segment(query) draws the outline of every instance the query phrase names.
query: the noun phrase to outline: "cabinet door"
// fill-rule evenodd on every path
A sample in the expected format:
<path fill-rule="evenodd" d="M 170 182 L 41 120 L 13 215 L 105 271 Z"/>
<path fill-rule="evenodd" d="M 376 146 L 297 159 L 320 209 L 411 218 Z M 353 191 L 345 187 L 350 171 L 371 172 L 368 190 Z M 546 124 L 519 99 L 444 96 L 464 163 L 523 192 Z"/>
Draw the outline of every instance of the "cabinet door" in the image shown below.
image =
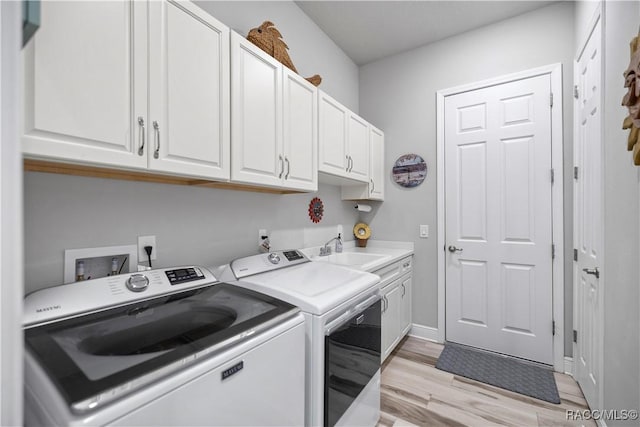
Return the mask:
<path fill-rule="evenodd" d="M 159 171 L 205 178 L 229 179 L 230 175 L 229 29 L 192 3 L 162 0 L 149 2 L 150 18 L 150 85 L 149 168 Z"/>
<path fill-rule="evenodd" d="M 369 182 L 369 125 L 364 119 L 354 114 L 350 114 L 348 121 L 348 153 L 350 164 L 348 165 L 349 177 L 355 180 L 365 182 Z"/>
<path fill-rule="evenodd" d="M 111 1 L 71 2 L 41 2 L 42 26 L 23 51 L 24 69 L 24 119 L 23 152 L 27 156 L 122 167 L 147 168 L 146 146 L 139 152 L 147 127 L 147 2 Z"/>
<path fill-rule="evenodd" d="M 401 289 L 399 286 L 399 280 L 391 284 L 386 288 L 389 290 L 383 292 L 384 299 L 386 303 L 382 316 L 381 323 L 382 321 L 382 346 L 383 360 L 390 354 L 399 340 L 400 325 L 399 322 L 400 298 Z"/>
<path fill-rule="evenodd" d="M 369 199 L 374 200 L 384 200 L 384 187 L 385 183 L 384 162 L 384 136 L 383 132 L 373 127 L 370 127 L 370 170 L 369 193 Z"/>
<path fill-rule="evenodd" d="M 347 176 L 347 124 L 349 113 L 348 109 L 321 91 L 319 91 L 319 148 L 319 171 L 341 176 Z"/>
<path fill-rule="evenodd" d="M 400 338 L 407 334 L 411 328 L 412 322 L 412 277 L 410 276 L 402 280 L 400 287 L 401 294 L 400 295 L 401 300 L 400 319 Z"/>
<path fill-rule="evenodd" d="M 232 86 L 231 97 L 232 113 L 231 117 L 232 129 L 232 164 L 231 179 L 238 182 L 251 183 L 280 187 L 284 173 L 284 157 L 282 153 L 282 68 L 280 64 L 250 42 L 236 33 L 231 34 L 231 60 Z"/>
<path fill-rule="evenodd" d="M 283 66 L 283 81 L 284 85 L 283 104 L 283 129 L 285 172 L 283 186 L 287 188 L 310 191 L 316 191 L 318 187 L 317 182 L 318 173 L 317 154 L 317 89 L 297 74 Z"/>

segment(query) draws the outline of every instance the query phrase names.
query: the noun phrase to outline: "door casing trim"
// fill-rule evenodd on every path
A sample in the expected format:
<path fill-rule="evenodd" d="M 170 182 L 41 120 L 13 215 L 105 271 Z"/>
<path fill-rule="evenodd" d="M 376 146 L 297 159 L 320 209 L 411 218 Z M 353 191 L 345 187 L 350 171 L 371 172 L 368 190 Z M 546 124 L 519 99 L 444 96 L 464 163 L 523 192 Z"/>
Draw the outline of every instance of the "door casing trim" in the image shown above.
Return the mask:
<path fill-rule="evenodd" d="M 552 187 L 552 240 L 555 247 L 555 257 L 552 261 L 552 311 L 555 324 L 555 334 L 553 338 L 553 351 L 554 371 L 564 372 L 564 222 L 564 208 L 563 125 L 562 63 L 549 65 L 438 91 L 436 95 L 436 108 L 437 196 L 438 294 L 438 342 L 444 342 L 446 337 L 445 304 L 445 243 L 445 206 L 444 111 L 445 97 L 523 79 L 546 75 L 550 76 L 553 105 L 551 112 L 551 143 L 552 167 L 555 173 L 554 183 Z"/>

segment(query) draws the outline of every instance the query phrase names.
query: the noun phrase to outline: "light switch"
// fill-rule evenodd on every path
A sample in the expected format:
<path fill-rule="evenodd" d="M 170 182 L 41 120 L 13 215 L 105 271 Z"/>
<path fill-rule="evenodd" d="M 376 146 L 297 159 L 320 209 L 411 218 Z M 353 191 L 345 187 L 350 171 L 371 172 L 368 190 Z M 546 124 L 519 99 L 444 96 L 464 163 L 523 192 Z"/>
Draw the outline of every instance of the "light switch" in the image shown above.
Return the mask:
<path fill-rule="evenodd" d="M 429 226 L 427 225 L 420 225 L 420 231 L 419 236 L 422 238 L 428 238 L 429 234 Z"/>

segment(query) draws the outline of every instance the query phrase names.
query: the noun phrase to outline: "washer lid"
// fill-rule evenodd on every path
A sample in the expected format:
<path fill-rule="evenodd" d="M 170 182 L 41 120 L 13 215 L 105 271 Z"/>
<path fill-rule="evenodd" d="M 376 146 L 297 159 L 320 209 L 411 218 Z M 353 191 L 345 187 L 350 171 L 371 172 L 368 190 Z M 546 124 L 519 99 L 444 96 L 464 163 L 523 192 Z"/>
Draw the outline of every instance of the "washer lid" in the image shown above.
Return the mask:
<path fill-rule="evenodd" d="M 283 300 L 299 307 L 306 312 L 318 315 L 323 314 L 363 292 L 376 286 L 380 280 L 379 276 L 372 274 L 322 262 L 310 262 L 288 268 L 250 276 L 245 278 L 238 282 L 233 282 L 240 286 L 261 292 Z"/>
<path fill-rule="evenodd" d="M 162 296 L 118 307 L 35 326 L 25 330 L 25 347 L 44 369 L 74 412 L 88 411 L 120 397 L 215 353 L 221 351 L 298 313 L 299 309 L 289 304 L 271 297 L 224 283 L 219 283 Z"/>

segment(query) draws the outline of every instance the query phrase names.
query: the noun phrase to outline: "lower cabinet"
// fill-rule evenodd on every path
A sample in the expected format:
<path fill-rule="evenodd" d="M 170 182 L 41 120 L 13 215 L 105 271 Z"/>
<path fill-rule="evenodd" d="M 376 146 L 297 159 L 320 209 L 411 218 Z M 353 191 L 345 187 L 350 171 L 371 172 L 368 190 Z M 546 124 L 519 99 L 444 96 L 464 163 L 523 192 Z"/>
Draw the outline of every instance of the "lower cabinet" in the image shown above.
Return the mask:
<path fill-rule="evenodd" d="M 408 333 L 411 328 L 412 286 L 412 274 L 410 270 L 411 259 L 407 260 L 405 259 L 396 266 L 388 267 L 373 273 L 380 275 L 382 279 L 381 283 L 382 309 L 381 319 L 382 361 L 391 353 L 403 337 Z"/>

